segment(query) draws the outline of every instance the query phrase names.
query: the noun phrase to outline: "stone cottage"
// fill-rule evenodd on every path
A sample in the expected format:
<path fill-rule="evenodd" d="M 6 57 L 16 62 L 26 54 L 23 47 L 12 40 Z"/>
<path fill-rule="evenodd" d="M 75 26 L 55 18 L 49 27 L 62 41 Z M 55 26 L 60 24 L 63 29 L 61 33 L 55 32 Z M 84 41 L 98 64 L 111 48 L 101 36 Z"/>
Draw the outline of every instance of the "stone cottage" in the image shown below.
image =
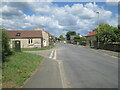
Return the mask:
<path fill-rule="evenodd" d="M 36 29 L 29 31 L 25 30 L 27 31 L 17 31 L 19 30 L 15 31 L 7 31 L 8 34 L 10 38 L 10 47 L 13 48 L 15 44 L 16 41 L 19 41 L 20 43 L 20 47 L 23 48 L 39 48 L 49 46 L 50 36 L 52 36 L 52 35 L 45 31 L 39 28 L 36 28 Z"/>

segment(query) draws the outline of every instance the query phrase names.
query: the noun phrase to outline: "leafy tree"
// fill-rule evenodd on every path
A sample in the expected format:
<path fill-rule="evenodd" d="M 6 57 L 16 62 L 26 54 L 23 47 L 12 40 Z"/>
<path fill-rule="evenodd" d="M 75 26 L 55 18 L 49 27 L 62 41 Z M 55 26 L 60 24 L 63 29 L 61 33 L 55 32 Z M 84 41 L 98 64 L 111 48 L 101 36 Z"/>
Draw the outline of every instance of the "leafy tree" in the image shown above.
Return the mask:
<path fill-rule="evenodd" d="M 96 38 L 97 36 L 97 42 L 99 40 L 101 42 L 113 42 L 117 41 L 117 36 L 115 32 L 116 31 L 117 33 L 117 28 L 115 28 L 107 24 L 99 24 L 99 28 L 98 26 L 97 31 Z"/>
<path fill-rule="evenodd" d="M 66 34 L 67 41 L 68 40 L 70 40 L 70 36 L 72 35 L 76 35 L 76 32 L 74 31 L 68 31 Z"/>
<path fill-rule="evenodd" d="M 117 27 L 119 28 L 115 27 L 113 29 L 116 36 L 116 42 L 120 42 L 120 26 Z"/>
<path fill-rule="evenodd" d="M 118 25 L 118 29 L 120 30 L 120 25 Z"/>
<path fill-rule="evenodd" d="M 80 42 L 80 36 L 78 35 L 77 34 L 74 38 L 74 42 Z"/>
<path fill-rule="evenodd" d="M 58 40 L 57 36 L 56 38 L 55 36 L 55 40 Z"/>
<path fill-rule="evenodd" d="M 0 61 L 2 61 L 2 30 L 0 28 Z M 1 64 L 0 63 L 0 65 L 1 65 Z"/>
<path fill-rule="evenodd" d="M 56 39 L 59 40 L 60 40 L 60 38 Z"/>
<path fill-rule="evenodd" d="M 79 43 L 84 42 L 86 41 L 86 38 L 85 37 L 81 37 L 78 35 L 77 34 L 74 38 L 75 43 L 76 42 L 81 42 Z"/>
<path fill-rule="evenodd" d="M 86 38 L 84 37 L 80 37 L 80 42 L 85 42 L 86 40 Z"/>
<path fill-rule="evenodd" d="M 11 53 L 9 45 L 9 35 L 8 37 L 7 33 L 5 29 L 0 29 L 0 30 L 2 33 L 2 57 L 3 63 L 6 59 L 6 56 L 11 55 Z"/>
<path fill-rule="evenodd" d="M 65 39 L 62 34 L 61 36 L 60 34 L 59 39 L 61 40 L 65 40 Z"/>

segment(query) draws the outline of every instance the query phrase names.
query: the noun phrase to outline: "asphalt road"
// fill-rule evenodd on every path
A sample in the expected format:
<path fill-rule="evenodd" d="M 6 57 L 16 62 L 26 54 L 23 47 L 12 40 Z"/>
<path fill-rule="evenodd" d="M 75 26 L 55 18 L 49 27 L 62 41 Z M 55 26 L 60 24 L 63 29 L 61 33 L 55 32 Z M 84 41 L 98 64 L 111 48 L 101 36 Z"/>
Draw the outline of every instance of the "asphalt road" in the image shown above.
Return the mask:
<path fill-rule="evenodd" d="M 67 44 L 60 43 L 56 44 L 55 48 L 51 50 L 41 51 L 32 51 L 29 53 L 33 53 L 45 56 L 45 59 L 36 72 L 25 84 L 23 87 L 26 88 L 117 88 L 118 86 L 118 58 L 114 57 L 112 57 L 96 50 L 87 48 L 80 46 L 73 45 Z"/>

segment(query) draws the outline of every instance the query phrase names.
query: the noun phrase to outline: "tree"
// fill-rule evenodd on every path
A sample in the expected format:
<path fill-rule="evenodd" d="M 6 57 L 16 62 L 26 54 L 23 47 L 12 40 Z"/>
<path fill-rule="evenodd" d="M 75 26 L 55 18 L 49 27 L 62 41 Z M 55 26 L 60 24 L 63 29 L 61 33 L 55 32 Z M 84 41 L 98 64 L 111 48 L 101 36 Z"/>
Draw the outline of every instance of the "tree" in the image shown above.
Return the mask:
<path fill-rule="evenodd" d="M 80 41 L 81 43 L 86 41 L 86 38 L 84 37 L 80 37 Z"/>
<path fill-rule="evenodd" d="M 86 38 L 85 37 L 81 37 L 78 35 L 77 34 L 74 38 L 75 43 L 76 42 L 81 42 L 79 43 L 84 42 L 86 41 Z"/>
<path fill-rule="evenodd" d="M 11 51 L 9 45 L 9 35 L 8 37 L 7 33 L 5 29 L 0 29 L 0 30 L 2 33 L 2 57 L 3 63 L 6 59 L 6 56 L 11 55 Z"/>
<path fill-rule="evenodd" d="M 76 35 L 76 32 L 74 31 L 68 31 L 66 34 L 67 41 L 68 40 L 70 40 L 70 36 L 72 35 Z"/>
<path fill-rule="evenodd" d="M 74 42 L 80 42 L 80 36 L 78 35 L 77 34 L 74 38 Z"/>
<path fill-rule="evenodd" d="M 65 40 L 65 39 L 62 34 L 61 36 L 60 34 L 59 39 L 61 40 Z"/>
<path fill-rule="evenodd" d="M 118 29 L 120 30 L 120 25 L 118 25 Z"/>
<path fill-rule="evenodd" d="M 57 36 L 56 38 L 55 36 L 55 40 L 58 40 Z"/>
<path fill-rule="evenodd" d="M 116 42 L 120 42 L 120 25 L 117 26 L 119 27 L 115 27 L 113 28 L 115 35 L 116 33 Z"/>
<path fill-rule="evenodd" d="M 107 24 L 99 24 L 99 27 L 97 29 L 97 35 L 96 33 L 97 42 L 99 39 L 99 41 L 104 43 L 107 42 L 113 42 L 117 41 L 117 35 L 115 34 L 116 28 L 111 26 Z"/>

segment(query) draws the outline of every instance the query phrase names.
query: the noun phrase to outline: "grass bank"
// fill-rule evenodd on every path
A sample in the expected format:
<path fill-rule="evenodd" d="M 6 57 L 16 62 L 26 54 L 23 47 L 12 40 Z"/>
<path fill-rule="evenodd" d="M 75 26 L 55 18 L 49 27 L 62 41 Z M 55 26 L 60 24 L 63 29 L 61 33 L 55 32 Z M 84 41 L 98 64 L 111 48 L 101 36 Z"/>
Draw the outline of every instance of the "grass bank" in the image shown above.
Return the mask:
<path fill-rule="evenodd" d="M 35 51 L 44 50 L 48 50 L 54 47 L 53 45 L 51 46 L 50 44 L 50 46 L 39 48 L 22 48 L 22 51 Z"/>
<path fill-rule="evenodd" d="M 21 52 L 22 53 L 15 53 L 14 55 L 7 57 L 7 59 L 8 61 L 3 63 L 3 70 L 2 74 L 3 74 L 2 80 L 3 84 L 2 83 L 4 89 L 5 88 L 20 88 L 18 87 L 22 86 L 26 79 L 28 79 L 31 75 L 34 70 L 35 72 L 35 70 L 38 66 L 42 60 L 44 58 L 41 56 L 29 53 L 25 53 Z"/>

